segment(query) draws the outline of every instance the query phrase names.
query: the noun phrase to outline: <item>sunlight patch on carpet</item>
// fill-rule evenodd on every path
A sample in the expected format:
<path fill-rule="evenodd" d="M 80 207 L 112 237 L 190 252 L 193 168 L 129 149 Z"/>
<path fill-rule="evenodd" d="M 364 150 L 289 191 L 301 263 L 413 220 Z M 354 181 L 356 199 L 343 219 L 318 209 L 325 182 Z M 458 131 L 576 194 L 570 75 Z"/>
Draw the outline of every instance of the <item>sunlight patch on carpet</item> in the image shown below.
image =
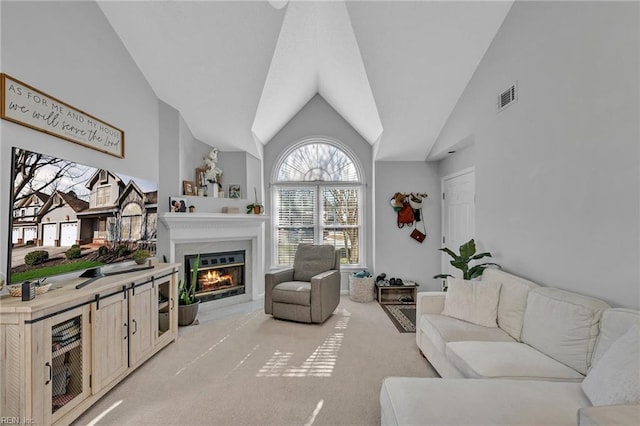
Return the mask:
<path fill-rule="evenodd" d="M 236 364 L 236 366 L 225 375 L 225 378 L 227 378 L 235 371 L 243 365 L 259 347 L 261 345 L 256 345 L 240 362 Z"/>
<path fill-rule="evenodd" d="M 331 377 L 337 361 L 339 351 L 342 345 L 344 334 L 343 332 L 336 332 L 328 335 L 322 344 L 315 349 L 303 363 L 301 366 L 289 366 L 289 362 L 295 353 L 289 352 L 282 352 L 277 350 L 255 376 L 260 377 Z M 343 318 L 339 319 L 334 327 L 337 330 L 344 330 L 347 328 L 351 313 L 344 311 Z"/>
<path fill-rule="evenodd" d="M 314 422 L 317 416 L 322 408 L 324 404 L 324 400 L 320 400 L 317 405 L 315 409 L 308 420 L 307 421 L 304 426 L 311 426 Z"/>
<path fill-rule="evenodd" d="M 97 416 L 90 422 L 86 425 L 89 426 L 93 426 L 95 425 L 101 420 L 110 412 L 113 410 L 123 402 L 123 400 L 119 400 L 101 413 Z"/>

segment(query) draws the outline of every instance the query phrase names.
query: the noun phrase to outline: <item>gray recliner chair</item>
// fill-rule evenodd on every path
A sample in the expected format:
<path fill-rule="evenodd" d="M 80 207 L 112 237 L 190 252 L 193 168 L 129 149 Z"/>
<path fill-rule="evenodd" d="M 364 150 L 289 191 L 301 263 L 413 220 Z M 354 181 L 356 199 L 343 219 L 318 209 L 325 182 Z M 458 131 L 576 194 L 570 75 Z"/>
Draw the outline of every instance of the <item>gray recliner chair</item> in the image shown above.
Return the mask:
<path fill-rule="evenodd" d="M 340 301 L 340 261 L 339 252 L 329 245 L 300 244 L 297 249 L 293 267 L 271 273 L 265 273 L 265 313 L 271 315 L 276 318 L 308 323 L 322 323 L 333 313 Z"/>

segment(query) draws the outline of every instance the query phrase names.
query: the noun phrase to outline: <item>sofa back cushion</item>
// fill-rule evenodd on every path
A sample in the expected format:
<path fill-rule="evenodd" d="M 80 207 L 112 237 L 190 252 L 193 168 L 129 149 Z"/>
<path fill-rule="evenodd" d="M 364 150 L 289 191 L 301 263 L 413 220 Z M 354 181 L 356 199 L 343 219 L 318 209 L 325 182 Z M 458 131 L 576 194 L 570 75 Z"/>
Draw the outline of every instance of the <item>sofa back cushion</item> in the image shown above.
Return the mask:
<path fill-rule="evenodd" d="M 333 246 L 328 245 L 299 244 L 296 253 L 294 261 L 294 281 L 311 281 L 312 276 L 334 269 L 335 258 L 334 254 L 335 250 Z"/>
<path fill-rule="evenodd" d="M 497 309 L 499 298 L 500 284 L 494 282 L 474 281 L 464 280 L 456 278 L 447 278 L 448 289 L 445 299 L 444 308 L 441 314 L 469 322 L 487 327 L 497 327 Z"/>
<path fill-rule="evenodd" d="M 488 268 L 483 272 L 482 281 L 497 282 L 501 284 L 498 308 L 498 326 L 504 330 L 512 337 L 520 341 L 524 314 L 527 300 L 527 296 L 530 290 L 540 286 L 535 283 L 516 276 L 495 268 Z"/>
<path fill-rule="evenodd" d="M 593 367 L 581 385 L 584 392 L 594 406 L 625 404 L 640 404 L 640 327 L 634 325 L 624 334 L 612 342 Z"/>
<path fill-rule="evenodd" d="M 610 306 L 606 303 L 597 299 L 554 288 L 540 287 L 529 291 L 525 312 L 521 340 L 551 357 L 586 376 L 589 367 L 599 328 L 599 324 L 603 311 Z"/>
<path fill-rule="evenodd" d="M 636 325 L 640 327 L 640 311 L 621 308 L 613 308 L 604 310 L 600 324 L 600 330 L 597 339 L 596 344 L 591 363 L 592 367 L 596 365 L 598 361 L 609 348 L 611 344 L 628 331 L 632 327 Z"/>

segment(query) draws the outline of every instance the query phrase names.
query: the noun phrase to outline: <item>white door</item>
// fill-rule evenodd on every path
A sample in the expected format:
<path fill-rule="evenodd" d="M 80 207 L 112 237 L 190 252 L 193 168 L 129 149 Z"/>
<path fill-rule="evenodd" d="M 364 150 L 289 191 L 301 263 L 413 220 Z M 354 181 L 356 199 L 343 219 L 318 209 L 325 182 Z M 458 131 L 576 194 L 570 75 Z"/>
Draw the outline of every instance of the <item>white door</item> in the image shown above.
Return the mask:
<path fill-rule="evenodd" d="M 475 170 L 471 168 L 456 174 L 442 178 L 443 205 L 442 211 L 443 225 L 443 234 L 442 246 L 450 249 L 455 253 L 459 253 L 459 247 L 475 236 Z M 462 277 L 460 270 L 450 265 L 451 257 L 443 251 L 442 256 L 442 272 L 458 277 Z"/>
<path fill-rule="evenodd" d="M 12 243 L 16 245 L 21 237 L 21 228 L 17 227 L 13 227 L 15 228 L 12 228 Z"/>
<path fill-rule="evenodd" d="M 43 234 L 42 245 L 45 246 L 53 246 L 55 245 L 56 233 L 56 225 L 57 224 L 54 223 L 50 224 L 44 224 L 43 227 Z"/>
<path fill-rule="evenodd" d="M 77 222 L 72 222 L 70 223 L 61 223 L 61 227 L 60 246 L 71 246 L 76 244 L 77 236 Z"/>
<path fill-rule="evenodd" d="M 25 243 L 35 240 L 37 235 L 36 228 L 37 227 L 27 227 L 29 228 L 24 228 L 24 232 L 23 241 Z"/>

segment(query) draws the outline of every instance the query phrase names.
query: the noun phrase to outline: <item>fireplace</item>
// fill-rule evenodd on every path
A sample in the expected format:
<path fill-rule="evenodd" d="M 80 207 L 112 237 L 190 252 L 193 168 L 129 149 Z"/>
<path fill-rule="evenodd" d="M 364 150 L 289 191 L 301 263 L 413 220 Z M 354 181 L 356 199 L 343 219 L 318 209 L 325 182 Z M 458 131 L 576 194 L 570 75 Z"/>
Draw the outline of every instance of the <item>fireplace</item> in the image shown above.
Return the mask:
<path fill-rule="evenodd" d="M 245 250 L 239 250 L 237 251 L 231 251 L 200 254 L 200 260 L 198 269 L 196 288 L 196 297 L 202 302 L 210 301 L 243 294 L 245 293 Z M 191 281 L 192 273 L 197 254 L 185 255 L 185 264 L 187 285 L 191 285 Z"/>

